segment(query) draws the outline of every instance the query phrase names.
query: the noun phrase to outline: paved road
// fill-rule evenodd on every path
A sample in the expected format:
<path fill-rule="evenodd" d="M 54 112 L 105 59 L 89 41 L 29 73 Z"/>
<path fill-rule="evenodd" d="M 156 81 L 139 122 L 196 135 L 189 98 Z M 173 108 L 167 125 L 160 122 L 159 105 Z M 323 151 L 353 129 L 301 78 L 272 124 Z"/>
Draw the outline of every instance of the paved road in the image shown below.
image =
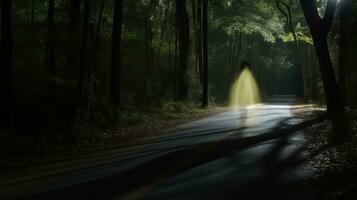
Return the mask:
<path fill-rule="evenodd" d="M 304 148 L 304 138 L 298 131 L 307 124 L 294 119 L 290 111 L 293 102 L 286 99 L 278 99 L 265 104 L 250 107 L 246 109 L 234 110 L 216 115 L 211 117 L 177 127 L 157 136 L 146 139 L 141 145 L 98 153 L 79 160 L 40 166 L 34 171 L 19 172 L 16 177 L 9 176 L 0 181 L 0 199 L 31 196 L 31 199 L 186 199 L 311 199 L 309 188 L 309 179 L 312 175 L 312 171 L 306 160 L 306 152 Z"/>

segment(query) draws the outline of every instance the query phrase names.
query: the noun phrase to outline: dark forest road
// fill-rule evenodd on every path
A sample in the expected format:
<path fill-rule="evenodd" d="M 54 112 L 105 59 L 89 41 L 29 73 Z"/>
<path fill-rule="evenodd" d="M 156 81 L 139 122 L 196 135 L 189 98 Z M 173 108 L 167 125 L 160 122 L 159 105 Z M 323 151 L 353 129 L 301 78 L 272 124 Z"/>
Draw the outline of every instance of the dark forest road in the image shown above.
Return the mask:
<path fill-rule="evenodd" d="M 4 177 L 0 182 L 0 199 L 5 199 L 22 197 L 34 199 L 202 199 L 312 199 L 308 180 L 312 177 L 312 171 L 307 161 L 307 153 L 305 148 L 303 135 L 299 131 L 307 124 L 294 118 L 290 111 L 294 104 L 293 99 L 279 98 L 261 105 L 252 106 L 246 109 L 234 110 L 177 127 L 157 136 L 145 139 L 140 145 L 98 153 L 79 160 L 48 164 L 28 171 L 19 172 L 15 176 Z"/>

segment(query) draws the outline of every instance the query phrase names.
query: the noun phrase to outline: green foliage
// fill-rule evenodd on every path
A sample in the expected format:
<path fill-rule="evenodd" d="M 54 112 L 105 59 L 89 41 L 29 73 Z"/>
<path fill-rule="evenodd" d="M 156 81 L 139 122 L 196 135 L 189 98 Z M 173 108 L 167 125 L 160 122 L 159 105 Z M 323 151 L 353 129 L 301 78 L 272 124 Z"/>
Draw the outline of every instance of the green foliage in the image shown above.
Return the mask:
<path fill-rule="evenodd" d="M 298 23 L 295 29 L 295 30 L 297 37 L 298 40 L 312 45 L 313 43 L 311 36 L 307 27 L 302 27 L 300 23 Z M 287 34 L 282 36 L 283 43 L 284 42 L 294 42 L 294 38 L 292 33 L 291 32 Z"/>
<path fill-rule="evenodd" d="M 228 35 L 233 35 L 242 32 L 246 34 L 253 34 L 258 33 L 263 37 L 265 41 L 273 43 L 284 34 L 284 24 L 283 20 L 278 17 L 277 9 L 270 3 L 266 1 L 260 0 L 262 1 L 229 1 L 224 4 L 224 11 L 216 12 L 220 14 L 219 16 L 215 16 L 215 20 L 214 25 L 218 28 L 222 28 L 226 31 Z"/>

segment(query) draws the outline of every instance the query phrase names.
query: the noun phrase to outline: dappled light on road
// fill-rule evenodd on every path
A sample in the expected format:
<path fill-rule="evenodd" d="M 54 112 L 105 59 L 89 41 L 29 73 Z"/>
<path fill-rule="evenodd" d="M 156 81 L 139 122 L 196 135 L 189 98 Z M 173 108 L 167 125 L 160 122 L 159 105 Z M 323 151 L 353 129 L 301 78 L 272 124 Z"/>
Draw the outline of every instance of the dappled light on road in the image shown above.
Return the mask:
<path fill-rule="evenodd" d="M 247 68 L 245 68 L 241 73 L 237 79 L 233 84 L 230 93 L 229 103 L 230 107 L 236 108 L 239 107 L 243 107 L 254 104 L 260 103 L 261 101 L 260 93 L 259 88 L 255 79 L 251 71 Z"/>

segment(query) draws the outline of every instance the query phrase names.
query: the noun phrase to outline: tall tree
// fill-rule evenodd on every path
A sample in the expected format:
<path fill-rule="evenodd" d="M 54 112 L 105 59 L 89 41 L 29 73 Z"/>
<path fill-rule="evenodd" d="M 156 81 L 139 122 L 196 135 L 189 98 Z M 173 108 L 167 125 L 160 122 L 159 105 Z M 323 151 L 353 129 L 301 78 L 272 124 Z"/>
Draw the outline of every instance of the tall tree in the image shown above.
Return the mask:
<path fill-rule="evenodd" d="M 111 71 L 111 86 L 110 88 L 111 102 L 115 105 L 119 106 L 121 102 L 120 103 L 121 97 L 120 85 L 121 67 L 121 38 L 122 34 L 123 14 L 123 0 L 115 0 L 114 7 L 113 29 L 112 32 L 112 50 Z"/>
<path fill-rule="evenodd" d="M 70 17 L 69 38 L 68 43 L 69 48 L 67 56 L 66 61 L 67 66 L 72 70 L 69 71 L 73 71 L 77 70 L 78 62 L 78 52 L 80 44 L 80 28 L 81 0 L 70 0 L 71 4 L 70 13 Z"/>
<path fill-rule="evenodd" d="M 208 106 L 208 0 L 202 0 L 203 5 L 202 8 L 202 48 L 203 68 L 203 73 L 202 82 L 203 86 L 202 97 L 202 106 L 204 107 Z"/>
<path fill-rule="evenodd" d="M 101 0 L 99 3 L 98 1 L 99 5 L 99 9 L 98 7 L 99 11 L 98 18 L 96 25 L 95 38 L 95 40 L 99 40 L 100 39 L 101 29 L 103 18 L 105 4 L 105 0 Z"/>
<path fill-rule="evenodd" d="M 47 18 L 48 34 L 47 58 L 47 65 L 50 75 L 52 75 L 52 76 L 56 74 L 56 69 L 55 50 L 55 43 L 54 39 L 55 39 L 54 33 L 55 29 L 55 21 L 54 17 L 55 7 L 55 0 L 49 0 L 48 3 L 48 14 Z"/>
<path fill-rule="evenodd" d="M 0 115 L 0 126 L 6 127 L 10 127 L 10 113 L 11 91 L 11 78 L 12 72 L 11 74 L 12 66 L 12 40 L 13 42 L 12 33 L 12 0 L 2 0 L 1 3 L 1 45 L 0 68 L 0 110 L 1 108 Z"/>
<path fill-rule="evenodd" d="M 176 16 L 178 32 L 179 50 L 179 55 L 178 78 L 178 99 L 183 100 L 187 100 L 188 96 L 188 84 L 187 75 L 188 67 L 189 63 L 188 63 L 190 47 L 190 36 L 189 23 L 189 19 L 186 7 L 186 0 L 176 0 Z"/>
<path fill-rule="evenodd" d="M 316 1 L 308 0 L 300 0 L 301 5 L 307 22 L 309 26 L 320 67 L 321 75 L 324 88 L 328 114 L 333 116 L 337 115 L 342 114 L 344 110 L 343 107 L 339 92 L 339 88 L 336 79 L 334 70 L 329 51 L 327 38 L 332 25 L 333 20 L 337 2 L 336 0 L 328 0 L 326 7 L 325 14 L 322 19 L 319 15 L 317 8 Z"/>
<path fill-rule="evenodd" d="M 348 40 L 349 24 L 351 13 L 351 8 L 350 1 L 348 0 L 341 0 L 340 2 L 339 23 L 340 33 L 339 50 L 340 48 L 339 57 L 339 66 L 338 70 L 339 84 L 342 101 L 343 104 L 345 104 L 346 98 L 346 67 L 347 52 L 348 46 Z"/>
<path fill-rule="evenodd" d="M 89 21 L 90 11 L 90 0 L 85 0 L 84 3 L 84 18 L 83 23 L 82 38 L 80 52 L 80 58 L 79 70 L 78 85 L 79 90 L 81 93 L 81 95 L 83 95 L 84 89 L 84 84 L 86 76 L 86 66 L 87 62 L 86 58 L 87 54 L 88 38 Z"/>
<path fill-rule="evenodd" d="M 154 37 L 152 17 L 155 10 L 155 7 L 156 1 L 152 0 L 150 0 L 148 4 L 144 7 L 145 18 L 144 19 L 144 36 L 145 56 L 145 71 L 144 86 L 142 94 L 145 98 L 147 98 L 149 93 L 150 83 L 150 77 L 152 73 L 154 65 L 154 49 L 152 46 Z M 143 102 L 147 102 L 148 99 L 147 99 Z"/>
<path fill-rule="evenodd" d="M 81 0 L 70 0 L 71 4 L 70 17 L 70 23 L 71 29 L 74 29 L 78 27 L 80 22 L 80 12 L 81 4 Z"/>
<path fill-rule="evenodd" d="M 195 37 L 196 43 L 196 71 L 198 71 L 200 80 L 202 84 L 203 74 L 202 72 L 203 70 L 202 45 L 202 0 L 197 0 L 197 4 L 196 19 L 195 29 L 196 39 Z"/>

